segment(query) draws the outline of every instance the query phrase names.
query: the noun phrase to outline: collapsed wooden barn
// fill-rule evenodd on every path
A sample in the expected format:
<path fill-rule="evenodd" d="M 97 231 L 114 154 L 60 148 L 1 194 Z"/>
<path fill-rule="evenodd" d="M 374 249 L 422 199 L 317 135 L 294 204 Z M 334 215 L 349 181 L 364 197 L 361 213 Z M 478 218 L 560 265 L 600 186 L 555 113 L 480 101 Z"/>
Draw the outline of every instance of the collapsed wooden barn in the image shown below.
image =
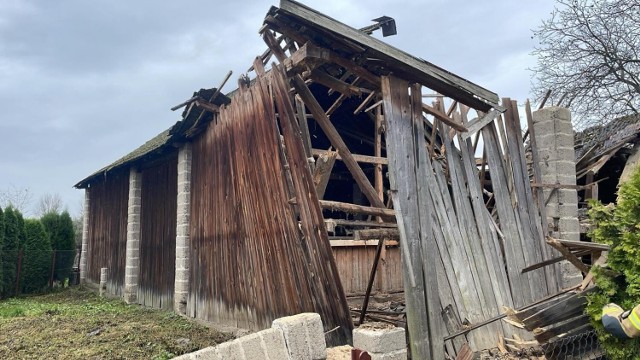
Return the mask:
<path fill-rule="evenodd" d="M 547 230 L 539 194 L 531 188 L 517 104 L 460 77 L 291 0 L 282 0 L 279 8 L 271 8 L 260 31 L 269 49 L 252 64 L 253 80 L 241 78 L 237 90 L 224 96 L 219 89 L 199 90 L 184 105 L 182 120 L 133 152 L 75 184 L 86 191 L 81 280 L 99 283 L 101 268 L 108 268 L 107 291 L 136 304 L 167 308 L 199 319 L 253 329 L 265 328 L 276 317 L 307 311 L 320 313 L 331 345 L 350 341 L 353 324 L 344 293 L 363 293 L 372 284 L 374 291 L 405 291 L 409 334 L 429 334 L 412 340 L 412 353 L 419 358 L 445 358 L 445 349 L 451 357 L 467 342 L 474 350 L 494 347 L 503 336 L 528 335 L 504 322 L 486 321 L 502 315 L 504 307 L 519 309 L 558 292 L 563 287 L 558 264 L 523 272 L 524 268 L 558 256 L 546 243 Z M 461 323 L 486 325 L 464 332 Z M 265 70 L 273 56 L 279 64 Z M 376 282 L 371 283 L 372 268 L 377 271 Z"/>

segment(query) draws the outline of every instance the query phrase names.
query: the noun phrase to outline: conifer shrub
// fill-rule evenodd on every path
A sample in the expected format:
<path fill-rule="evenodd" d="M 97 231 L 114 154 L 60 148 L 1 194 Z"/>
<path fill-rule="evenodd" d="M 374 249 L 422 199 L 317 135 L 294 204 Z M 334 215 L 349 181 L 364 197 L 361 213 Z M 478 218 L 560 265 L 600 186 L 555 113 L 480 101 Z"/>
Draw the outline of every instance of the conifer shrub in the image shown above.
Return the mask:
<path fill-rule="evenodd" d="M 51 242 L 51 248 L 56 251 L 56 257 L 54 277 L 55 280 L 63 282 L 70 277 L 75 257 L 75 233 L 72 219 L 68 212 L 64 211 L 63 213 L 59 214 L 52 212 L 46 214 L 40 219 L 43 224 Z"/>
<path fill-rule="evenodd" d="M 23 246 L 23 258 L 20 285 L 23 293 L 34 293 L 42 291 L 47 285 L 49 278 L 52 252 L 49 238 L 42 223 L 38 220 L 34 219 L 27 219 L 25 222 L 25 233 L 26 237 Z"/>
<path fill-rule="evenodd" d="M 15 291 L 15 285 L 17 274 L 18 253 L 20 244 L 20 240 L 24 233 L 21 221 L 22 217 L 19 211 L 11 207 L 7 207 L 4 212 L 4 240 L 2 246 L 2 297 L 5 298 L 13 296 Z"/>
<path fill-rule="evenodd" d="M 622 185 L 619 190 L 617 206 L 610 205 L 606 206 L 596 201 L 591 202 L 589 214 L 593 227 L 589 235 L 592 241 L 610 245 L 611 249 L 608 256 L 608 266 L 610 270 L 600 268 L 594 269 L 597 291 L 589 295 L 587 311 L 597 332 L 601 345 L 607 353 L 608 358 L 612 360 L 623 359 L 640 359 L 640 339 L 625 340 L 617 339 L 605 331 L 601 323 L 602 307 L 611 302 L 616 303 L 626 309 L 631 309 L 640 303 L 640 171 L 636 171 L 628 182 Z"/>

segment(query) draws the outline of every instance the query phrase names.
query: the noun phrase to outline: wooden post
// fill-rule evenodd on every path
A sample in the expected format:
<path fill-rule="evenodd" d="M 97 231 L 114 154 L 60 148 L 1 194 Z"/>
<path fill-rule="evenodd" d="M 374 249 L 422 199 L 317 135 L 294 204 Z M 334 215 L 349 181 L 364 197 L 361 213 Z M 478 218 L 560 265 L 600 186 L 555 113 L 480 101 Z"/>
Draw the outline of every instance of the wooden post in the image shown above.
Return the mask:
<path fill-rule="evenodd" d="M 15 295 L 17 296 L 19 293 L 19 287 L 21 271 L 22 262 L 23 254 L 23 250 L 19 250 L 18 254 L 17 267 L 17 271 L 15 289 Z"/>
<path fill-rule="evenodd" d="M 53 250 L 52 253 L 51 271 L 50 272 L 49 287 L 52 288 L 53 288 L 54 275 L 55 267 L 56 254 L 57 250 Z"/>
<path fill-rule="evenodd" d="M 384 125 L 383 127 L 384 118 L 382 114 L 382 108 L 378 106 L 375 113 L 375 134 L 374 155 L 380 159 L 382 156 L 382 134 L 384 131 Z M 374 170 L 374 186 L 380 199 L 384 202 L 384 192 L 383 171 L 382 164 L 376 164 Z M 386 269 L 386 245 L 381 248 L 380 259 L 383 261 L 379 264 L 382 269 Z M 381 277 L 377 277 L 380 279 L 381 289 L 384 291 L 388 290 L 387 285 L 386 271 L 380 270 L 383 271 Z M 380 217 L 377 217 L 377 221 L 381 223 L 384 220 Z"/>
<path fill-rule="evenodd" d="M 383 236 L 379 241 L 376 250 L 374 261 L 371 269 L 367 287 L 365 294 L 364 300 L 359 320 L 359 325 L 362 325 L 364 322 L 371 292 L 373 285 L 375 279 L 376 271 L 381 254 L 382 250 L 385 246 L 384 245 L 385 238 Z"/>

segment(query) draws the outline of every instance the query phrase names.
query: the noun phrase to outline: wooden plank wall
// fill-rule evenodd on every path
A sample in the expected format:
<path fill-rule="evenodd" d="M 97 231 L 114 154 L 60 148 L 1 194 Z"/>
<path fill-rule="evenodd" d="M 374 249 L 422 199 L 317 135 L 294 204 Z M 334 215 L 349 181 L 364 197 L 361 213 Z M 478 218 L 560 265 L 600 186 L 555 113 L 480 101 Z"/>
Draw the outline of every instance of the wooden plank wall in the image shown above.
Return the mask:
<path fill-rule="evenodd" d="M 408 82 L 391 77 L 383 77 L 383 92 L 392 192 L 398 191 L 398 202 L 394 201 L 397 216 L 403 215 L 400 210 L 420 204 L 418 208 L 431 214 L 433 238 L 423 233 L 417 238 L 423 245 L 435 240 L 442 267 L 438 269 L 437 287 L 425 285 L 426 295 L 430 288 L 438 288 L 441 308 L 452 305 L 461 319 L 467 319 L 472 323 L 479 323 L 502 313 L 504 306 L 517 308 L 559 291 L 552 270 L 539 269 L 522 275 L 521 269 L 545 259 L 544 242 L 539 214 L 533 199 L 527 171 L 522 138 L 516 104 L 508 99 L 502 101 L 508 112 L 482 127 L 482 142 L 486 151 L 496 212 L 492 214 L 484 202 L 483 187 L 475 160 L 475 148 L 470 139 L 465 139 L 445 124 L 435 121 L 436 133 L 443 142 L 442 148 L 434 150 L 424 145 L 424 130 L 410 126 L 411 117 L 425 121 L 422 110 L 413 106 L 420 98 L 420 86 L 412 86 L 410 95 Z M 497 343 L 499 334 L 510 336 L 515 329 L 495 321 L 485 326 L 479 331 L 470 333 L 468 339 L 475 349 L 491 348 Z M 417 180 L 424 177 L 427 185 L 414 184 L 415 192 L 403 195 L 415 171 Z M 465 122 L 468 109 L 462 107 L 451 115 L 460 123 Z M 414 253 L 411 243 L 416 238 L 401 231 L 401 244 L 409 242 L 407 246 Z M 430 201 L 420 201 L 421 193 L 428 194 Z M 429 252 L 424 250 L 422 255 L 424 263 Z M 406 217 L 398 223 L 415 221 Z M 425 284 L 434 281 L 425 275 Z"/>
<path fill-rule="evenodd" d="M 176 214 L 177 196 L 177 151 L 159 163 L 142 170 L 141 215 L 141 228 L 138 300 L 140 304 L 158 308 L 173 309 L 173 302 L 175 267 Z"/>
<path fill-rule="evenodd" d="M 376 250 L 376 246 L 338 246 L 332 248 L 341 281 L 346 295 L 349 296 L 360 296 L 365 293 Z M 402 264 L 398 246 L 386 247 L 385 259 L 381 259 L 373 286 L 373 292 L 377 292 L 390 293 L 403 291 L 402 272 Z"/>
<path fill-rule="evenodd" d="M 280 128 L 276 122 L 274 102 L 270 97 L 266 79 L 261 75 L 250 88 L 241 87 L 229 106 L 223 107 L 212 123 L 193 143 L 191 217 L 191 286 L 187 308 L 188 314 L 197 318 L 256 330 L 270 326 L 274 318 L 313 310 L 321 315 L 326 330 L 341 327 L 328 336 L 329 343 L 345 343 L 351 339 L 352 324 L 331 251 L 322 216 L 300 138 L 288 129 L 296 119 L 288 94 L 288 88 L 281 73 L 271 77 L 272 89 L 278 102 Z M 285 151 L 290 168 L 295 192 L 290 195 L 283 164 L 285 160 L 280 154 L 279 127 L 283 132 L 286 146 Z M 292 195 L 297 197 L 299 222 L 293 207 L 288 201 Z M 316 201 L 303 205 L 307 195 Z"/>
<path fill-rule="evenodd" d="M 91 184 L 88 189 L 90 198 L 89 215 L 89 226 L 87 260 L 88 271 L 87 276 L 88 280 L 96 284 L 100 283 L 100 268 L 105 267 L 109 268 L 109 275 L 107 285 L 107 293 L 121 297 L 124 284 L 126 241 L 128 197 L 129 185 L 129 173 L 110 174 L 106 179 Z"/>

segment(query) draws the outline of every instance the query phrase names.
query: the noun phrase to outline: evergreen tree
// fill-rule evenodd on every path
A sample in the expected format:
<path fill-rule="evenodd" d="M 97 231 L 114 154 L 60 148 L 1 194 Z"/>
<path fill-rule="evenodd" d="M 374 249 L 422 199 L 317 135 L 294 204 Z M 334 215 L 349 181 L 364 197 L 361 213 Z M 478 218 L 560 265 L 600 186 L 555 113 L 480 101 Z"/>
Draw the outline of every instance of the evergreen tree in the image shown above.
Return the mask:
<path fill-rule="evenodd" d="M 51 246 L 49 238 L 42 223 L 38 220 L 32 219 L 27 219 L 24 226 L 26 238 L 23 247 L 24 251 L 21 280 L 22 293 L 31 293 L 40 291 L 46 286 L 48 282 L 51 258 Z"/>
<path fill-rule="evenodd" d="M 3 290 L 2 295 L 4 298 L 13 296 L 15 291 L 15 284 L 17 273 L 17 268 L 18 252 L 20 243 L 20 239 L 24 233 L 23 229 L 20 228 L 20 220 L 21 216 L 18 210 L 16 210 L 10 207 L 7 207 L 4 214 L 5 226 L 5 236 L 2 248 L 2 260 Z"/>
<path fill-rule="evenodd" d="M 44 215 L 41 219 L 41 221 L 49 235 L 52 249 L 56 251 L 56 258 L 54 278 L 59 281 L 63 281 L 70 277 L 75 256 L 75 235 L 73 222 L 68 212 L 66 211 L 61 214 L 51 212 Z"/>

